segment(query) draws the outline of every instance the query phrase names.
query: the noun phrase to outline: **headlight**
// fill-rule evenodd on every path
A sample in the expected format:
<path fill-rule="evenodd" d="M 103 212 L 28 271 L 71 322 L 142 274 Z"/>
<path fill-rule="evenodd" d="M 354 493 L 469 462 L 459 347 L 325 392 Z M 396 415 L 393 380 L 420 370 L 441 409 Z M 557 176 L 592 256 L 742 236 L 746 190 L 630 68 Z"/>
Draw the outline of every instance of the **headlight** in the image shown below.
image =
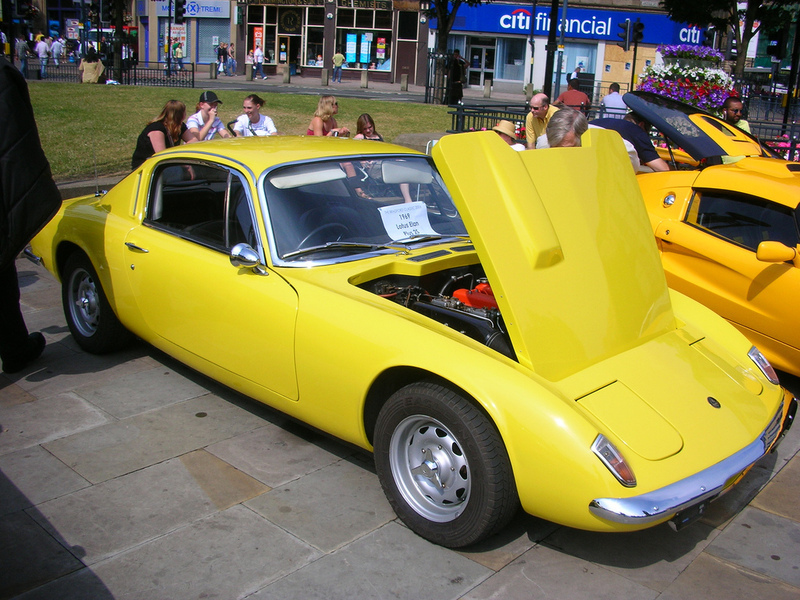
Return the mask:
<path fill-rule="evenodd" d="M 779 384 L 779 379 L 774 369 L 769 362 L 757 348 L 753 346 L 748 353 L 749 358 L 755 363 L 766 378 L 773 384 Z"/>
<path fill-rule="evenodd" d="M 601 434 L 595 439 L 591 449 L 624 487 L 636 487 L 636 479 L 631 468 L 626 462 L 624 458 L 614 445 Z"/>

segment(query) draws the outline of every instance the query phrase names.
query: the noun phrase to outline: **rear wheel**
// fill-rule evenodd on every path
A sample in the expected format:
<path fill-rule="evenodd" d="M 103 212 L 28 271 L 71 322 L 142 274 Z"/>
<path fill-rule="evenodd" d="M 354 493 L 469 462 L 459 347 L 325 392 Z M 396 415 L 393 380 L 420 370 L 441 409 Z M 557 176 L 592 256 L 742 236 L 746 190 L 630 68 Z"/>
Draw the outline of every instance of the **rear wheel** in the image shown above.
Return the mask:
<path fill-rule="evenodd" d="M 510 463 L 503 442 L 494 426 L 485 415 L 459 394 L 439 385 L 430 383 L 416 383 L 402 388 L 387 401 L 377 419 L 374 440 L 376 468 L 384 490 L 396 513 L 410 528 L 423 537 L 441 545 L 454 548 L 472 544 L 492 534 L 507 524 L 516 511 L 518 503 Z"/>
<path fill-rule="evenodd" d="M 124 346 L 130 339 L 131 335 L 118 320 L 108 301 L 92 264 L 84 254 L 76 253 L 67 258 L 62 279 L 62 302 L 68 326 L 72 335 L 80 346 L 88 352 L 96 354 L 108 353 Z"/>

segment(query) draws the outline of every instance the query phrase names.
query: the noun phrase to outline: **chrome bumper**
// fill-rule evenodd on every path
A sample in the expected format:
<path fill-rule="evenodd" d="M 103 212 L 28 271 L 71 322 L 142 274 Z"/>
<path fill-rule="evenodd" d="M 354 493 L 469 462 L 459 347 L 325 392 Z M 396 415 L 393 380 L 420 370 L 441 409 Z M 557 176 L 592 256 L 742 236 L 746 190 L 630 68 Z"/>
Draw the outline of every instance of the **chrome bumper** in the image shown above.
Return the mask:
<path fill-rule="evenodd" d="M 660 489 L 637 496 L 625 498 L 600 498 L 592 500 L 589 505 L 590 512 L 599 518 L 616 523 L 625 524 L 647 524 L 670 518 L 681 511 L 713 498 L 723 492 L 747 469 L 764 456 L 778 437 L 790 428 L 798 400 L 794 398 L 785 422 L 782 422 L 784 402 L 780 407 L 768 426 L 756 440 L 741 450 L 720 462 L 687 478 Z"/>
<path fill-rule="evenodd" d="M 23 252 L 24 257 L 38 265 L 43 266 L 43 261 L 42 257 L 40 257 L 34 254 L 30 246 L 27 246 Z"/>

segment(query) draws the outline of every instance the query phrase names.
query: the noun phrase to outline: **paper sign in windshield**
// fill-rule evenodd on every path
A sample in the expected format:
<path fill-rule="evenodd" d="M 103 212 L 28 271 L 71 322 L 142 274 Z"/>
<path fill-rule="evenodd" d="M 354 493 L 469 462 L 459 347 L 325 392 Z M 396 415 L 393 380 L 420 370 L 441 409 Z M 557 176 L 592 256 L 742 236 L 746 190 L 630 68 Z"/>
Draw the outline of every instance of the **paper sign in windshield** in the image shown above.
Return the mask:
<path fill-rule="evenodd" d="M 387 233 L 393 241 L 420 235 L 436 235 L 429 222 L 426 203 L 419 201 L 389 206 L 379 208 L 383 224 Z"/>

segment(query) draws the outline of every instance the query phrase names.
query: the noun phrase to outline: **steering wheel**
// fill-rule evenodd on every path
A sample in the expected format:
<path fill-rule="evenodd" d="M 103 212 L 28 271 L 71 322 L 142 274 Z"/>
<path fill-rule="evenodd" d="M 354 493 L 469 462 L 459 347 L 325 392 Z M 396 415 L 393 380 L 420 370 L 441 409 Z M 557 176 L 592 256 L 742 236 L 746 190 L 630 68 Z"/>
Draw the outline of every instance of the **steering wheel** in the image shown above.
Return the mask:
<path fill-rule="evenodd" d="M 338 241 L 342 236 L 350 233 L 349 228 L 343 224 L 335 222 L 331 222 L 320 225 L 307 234 L 299 244 L 298 249 L 301 249 L 307 246 L 314 237 L 319 235 L 323 232 L 330 230 L 338 230 L 340 235 L 334 240 L 327 240 L 330 241 Z"/>

